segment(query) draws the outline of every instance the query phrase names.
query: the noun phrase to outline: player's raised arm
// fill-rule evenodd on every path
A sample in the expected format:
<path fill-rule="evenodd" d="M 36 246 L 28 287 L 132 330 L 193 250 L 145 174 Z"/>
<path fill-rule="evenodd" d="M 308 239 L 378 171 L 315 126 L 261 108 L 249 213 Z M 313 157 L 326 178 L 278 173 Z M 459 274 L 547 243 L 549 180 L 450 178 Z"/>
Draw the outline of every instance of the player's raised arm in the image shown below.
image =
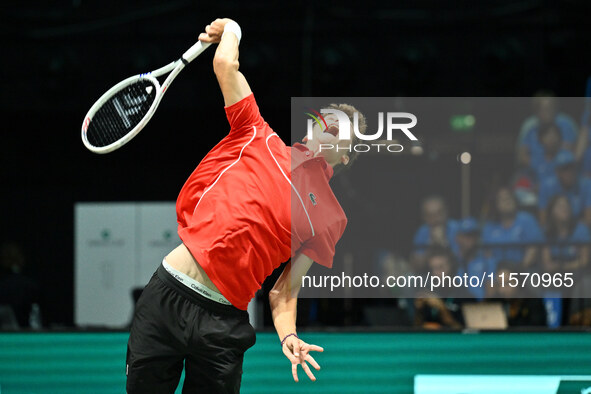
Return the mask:
<path fill-rule="evenodd" d="M 311 351 L 317 351 L 322 352 L 323 348 L 305 342 L 298 338 L 296 331 L 297 295 L 301 287 L 302 279 L 312 264 L 313 260 L 302 254 L 291 260 L 286 267 L 272 289 L 269 294 L 269 299 L 272 311 L 272 315 L 274 324 L 282 344 L 282 349 L 285 356 L 292 362 L 292 373 L 294 381 L 298 382 L 297 367 L 299 364 L 311 380 L 317 380 L 306 363 L 310 363 L 315 369 L 319 370 L 320 366 L 309 353 Z"/>
<path fill-rule="evenodd" d="M 239 54 L 239 43 L 241 36 L 241 30 L 237 23 L 227 18 L 222 19 L 217 19 L 205 27 L 205 32 L 199 35 L 199 41 L 219 44 L 215 54 L 213 64 L 214 70 L 224 98 L 225 106 L 229 106 L 241 100 L 250 94 L 251 90 L 244 76 L 239 70 L 239 64 L 238 60 Z"/>

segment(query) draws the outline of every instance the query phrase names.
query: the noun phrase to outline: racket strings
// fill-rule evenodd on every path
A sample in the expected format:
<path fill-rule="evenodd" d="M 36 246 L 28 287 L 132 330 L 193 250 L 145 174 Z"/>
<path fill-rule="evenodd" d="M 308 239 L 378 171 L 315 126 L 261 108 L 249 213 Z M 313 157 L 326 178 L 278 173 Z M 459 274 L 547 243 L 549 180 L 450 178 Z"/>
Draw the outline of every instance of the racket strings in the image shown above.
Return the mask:
<path fill-rule="evenodd" d="M 134 129 L 142 120 L 148 112 L 154 101 L 156 96 L 156 88 L 150 80 L 145 79 L 141 79 L 120 90 L 108 99 L 97 111 L 90 122 L 86 133 L 88 142 L 94 146 L 99 147 L 107 146 L 121 139 Z"/>

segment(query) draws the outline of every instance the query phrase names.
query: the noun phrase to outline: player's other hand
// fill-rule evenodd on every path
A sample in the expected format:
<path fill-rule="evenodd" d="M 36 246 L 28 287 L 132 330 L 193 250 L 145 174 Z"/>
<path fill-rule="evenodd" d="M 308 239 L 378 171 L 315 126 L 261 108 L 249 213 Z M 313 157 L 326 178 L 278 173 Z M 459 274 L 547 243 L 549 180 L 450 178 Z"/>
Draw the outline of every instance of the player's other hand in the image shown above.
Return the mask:
<path fill-rule="evenodd" d="M 201 33 L 198 38 L 200 41 L 210 43 L 219 43 L 222 35 L 224 31 L 224 26 L 232 20 L 227 18 L 221 18 L 223 19 L 218 18 L 205 27 L 205 32 Z"/>
<path fill-rule="evenodd" d="M 293 336 L 287 338 L 282 347 L 283 353 L 291 361 L 292 375 L 295 382 L 299 382 L 297 370 L 298 365 L 300 365 L 309 378 L 313 381 L 317 380 L 307 364 L 308 363 L 313 366 L 316 370 L 320 370 L 320 366 L 308 352 L 314 351 L 323 352 L 323 348 L 319 346 L 307 343 Z"/>

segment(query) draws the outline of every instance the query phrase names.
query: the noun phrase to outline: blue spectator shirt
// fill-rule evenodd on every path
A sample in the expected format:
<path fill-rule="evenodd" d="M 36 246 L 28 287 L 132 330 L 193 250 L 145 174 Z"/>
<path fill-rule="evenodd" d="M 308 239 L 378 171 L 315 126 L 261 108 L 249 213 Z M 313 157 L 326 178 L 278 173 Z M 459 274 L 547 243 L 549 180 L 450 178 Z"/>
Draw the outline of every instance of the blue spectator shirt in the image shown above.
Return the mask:
<path fill-rule="evenodd" d="M 557 166 L 556 159 L 560 153 L 559 151 L 556 156 L 548 161 L 542 151 L 542 154 L 536 157 L 532 156 L 530 163 L 530 167 L 532 170 L 536 177 L 536 183 L 540 185 L 550 178 L 556 177 L 556 168 Z"/>
<path fill-rule="evenodd" d="M 558 194 L 565 194 L 569 200 L 571 207 L 573 216 L 579 218 L 584 209 L 585 209 L 591 206 L 591 179 L 579 179 L 575 185 L 575 186 L 568 190 L 566 190 L 560 182 L 557 177 L 552 177 L 546 179 L 540 186 L 538 200 L 538 205 L 541 210 L 546 209 L 551 199 Z"/>
<path fill-rule="evenodd" d="M 482 250 L 480 250 L 468 261 L 460 261 L 460 267 L 458 270 L 458 275 L 463 276 L 465 272 L 468 276 L 468 277 L 477 276 L 481 281 L 484 274 L 486 276 L 484 284 L 482 287 L 469 287 L 468 290 L 474 295 L 476 299 L 480 300 L 484 298 L 486 289 L 486 285 L 485 284 L 490 282 L 488 278 L 489 273 L 495 273 L 496 269 L 496 264 L 497 262 L 494 257 L 486 257 Z"/>
<path fill-rule="evenodd" d="M 415 251 L 421 253 L 425 252 L 427 247 L 431 244 L 430 230 L 428 225 L 424 224 L 416 231 L 413 241 L 415 247 Z M 458 246 L 456 242 L 456 235 L 458 231 L 459 227 L 459 223 L 455 220 L 449 219 L 446 224 L 446 238 L 448 242 L 448 245 L 453 252 L 457 255 L 459 252 Z"/>
<path fill-rule="evenodd" d="M 483 245 L 507 244 L 536 243 L 543 241 L 544 237 L 540 227 L 536 219 L 530 214 L 526 212 L 518 211 L 513 223 L 510 227 L 506 228 L 499 223 L 495 222 L 488 222 L 484 225 L 482 233 L 482 241 Z M 521 263 L 524 258 L 526 246 L 519 247 L 505 247 L 491 248 L 493 258 L 497 261 L 508 261 L 517 263 Z"/>
<path fill-rule="evenodd" d="M 585 151 L 582 160 L 582 173 L 587 177 L 591 177 L 591 146 L 589 146 Z"/>
<path fill-rule="evenodd" d="M 529 152 L 531 161 L 530 162 L 531 168 L 536 169 L 535 164 L 538 164 L 544 160 L 544 148 L 539 139 L 539 121 L 531 122 L 531 127 L 526 131 L 521 144 L 522 146 L 526 146 Z M 577 132 L 575 123 L 567 116 L 560 114 L 555 118 L 555 122 L 560 130 L 563 143 L 575 143 L 577 139 Z"/>
<path fill-rule="evenodd" d="M 587 226 L 580 221 L 575 228 L 572 234 L 564 238 L 548 239 L 548 241 L 553 242 L 576 243 L 587 243 L 591 242 L 591 235 Z M 565 262 L 571 261 L 578 257 L 580 245 L 569 245 L 561 246 L 555 245 L 550 247 L 551 256 L 553 260 Z"/>

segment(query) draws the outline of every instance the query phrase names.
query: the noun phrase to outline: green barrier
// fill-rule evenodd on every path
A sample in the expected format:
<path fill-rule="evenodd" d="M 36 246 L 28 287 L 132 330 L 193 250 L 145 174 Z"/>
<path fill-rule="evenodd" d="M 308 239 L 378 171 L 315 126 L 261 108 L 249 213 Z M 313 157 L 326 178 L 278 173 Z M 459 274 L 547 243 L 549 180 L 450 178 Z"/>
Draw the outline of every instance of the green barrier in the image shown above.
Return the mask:
<path fill-rule="evenodd" d="M 325 352 L 314 356 L 323 369 L 315 373 L 318 380 L 310 383 L 303 371 L 299 371 L 300 383 L 292 382 L 290 363 L 282 354 L 276 335 L 271 333 L 257 333 L 257 344 L 247 352 L 245 357 L 242 393 L 250 394 L 279 393 L 413 393 L 415 375 L 591 375 L 591 334 L 582 332 L 518 332 L 469 334 L 455 333 L 302 333 L 303 340 L 325 347 Z M 83 393 L 96 394 L 125 392 L 125 356 L 128 333 L 120 332 L 99 333 L 0 333 L 0 394 Z"/>

